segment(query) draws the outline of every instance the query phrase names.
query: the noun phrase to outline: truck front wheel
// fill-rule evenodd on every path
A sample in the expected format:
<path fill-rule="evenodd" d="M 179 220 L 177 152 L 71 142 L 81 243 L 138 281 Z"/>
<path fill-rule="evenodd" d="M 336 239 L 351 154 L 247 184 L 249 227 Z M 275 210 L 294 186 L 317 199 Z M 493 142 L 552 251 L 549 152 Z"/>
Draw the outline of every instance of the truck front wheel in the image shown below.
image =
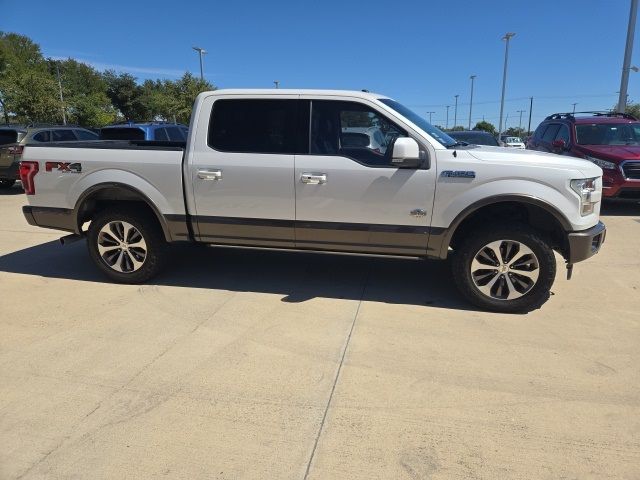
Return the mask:
<path fill-rule="evenodd" d="M 163 268 L 167 255 L 167 244 L 156 220 L 146 212 L 128 211 L 121 209 L 109 209 L 101 212 L 92 220 L 88 232 L 87 244 L 91 258 L 98 267 L 107 277 L 116 282 L 133 284 L 145 282 L 157 274 Z"/>
<path fill-rule="evenodd" d="M 545 240 L 534 230 L 525 225 L 495 226 L 472 232 L 468 237 L 459 242 L 453 252 L 452 265 L 454 280 L 461 293 L 472 303 L 484 309 L 506 313 L 524 313 L 540 307 L 549 297 L 556 271 L 556 263 L 553 251 Z"/>

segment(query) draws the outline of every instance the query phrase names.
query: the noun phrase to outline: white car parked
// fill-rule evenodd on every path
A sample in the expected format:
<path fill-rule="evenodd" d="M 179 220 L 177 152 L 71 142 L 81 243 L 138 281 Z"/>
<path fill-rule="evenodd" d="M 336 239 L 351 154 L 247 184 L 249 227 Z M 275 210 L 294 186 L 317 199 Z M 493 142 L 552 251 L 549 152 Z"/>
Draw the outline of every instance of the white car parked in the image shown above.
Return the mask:
<path fill-rule="evenodd" d="M 506 147 L 511 147 L 521 149 L 525 149 L 525 144 L 520 137 L 512 136 L 505 136 L 507 137 L 502 137 L 502 145 Z"/>
<path fill-rule="evenodd" d="M 61 146 L 26 146 L 20 172 L 29 204 L 23 211 L 29 224 L 74 232 L 64 241 L 86 237 L 89 253 L 98 268 L 113 281 L 128 283 L 146 282 L 161 270 L 168 257 L 167 243 L 174 242 L 400 255 L 436 259 L 451 257 L 453 279 L 463 295 L 479 307 L 502 312 L 524 312 L 540 306 L 548 299 L 556 271 L 555 250 L 563 256 L 569 267 L 597 253 L 605 238 L 605 227 L 599 220 L 603 170 L 587 160 L 532 151 L 460 144 L 393 99 L 369 92 L 270 89 L 266 90 L 220 90 L 198 94 L 185 147 L 138 141 L 92 142 Z M 377 128 L 390 140 L 384 151 L 369 142 L 345 142 L 344 134 Z M 394 288 L 393 278 L 386 288 Z"/>

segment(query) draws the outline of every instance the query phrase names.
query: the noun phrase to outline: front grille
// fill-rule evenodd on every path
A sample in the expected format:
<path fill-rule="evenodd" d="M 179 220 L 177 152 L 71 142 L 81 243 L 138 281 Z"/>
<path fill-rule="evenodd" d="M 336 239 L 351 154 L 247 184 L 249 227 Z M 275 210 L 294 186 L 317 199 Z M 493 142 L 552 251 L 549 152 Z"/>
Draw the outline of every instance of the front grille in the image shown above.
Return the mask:
<path fill-rule="evenodd" d="M 640 179 L 640 161 L 628 161 L 623 164 L 622 168 L 624 173 L 625 178 L 630 179 Z"/>

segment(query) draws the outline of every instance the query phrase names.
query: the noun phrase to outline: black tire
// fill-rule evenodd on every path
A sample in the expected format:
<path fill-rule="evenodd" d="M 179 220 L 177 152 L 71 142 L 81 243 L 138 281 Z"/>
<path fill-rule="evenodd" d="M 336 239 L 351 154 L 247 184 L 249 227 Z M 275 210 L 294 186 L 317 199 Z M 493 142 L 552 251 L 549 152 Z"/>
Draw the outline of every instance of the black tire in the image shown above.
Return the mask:
<path fill-rule="evenodd" d="M 156 218 L 151 214 L 142 210 L 126 210 L 120 207 L 102 211 L 92 220 L 88 231 L 87 244 L 91 258 L 100 270 L 110 279 L 119 283 L 133 284 L 144 283 L 159 273 L 165 265 L 168 257 L 168 245 Z M 123 250 L 105 243 L 105 239 L 112 241 L 108 233 L 105 238 L 104 228 L 108 228 L 112 231 L 117 231 L 111 227 L 119 223 L 131 225 L 140 234 L 139 238 L 132 229 L 136 237 L 130 240 L 132 247 L 123 252 L 124 259 L 118 264 L 123 271 L 118 271 L 108 263 L 107 258 L 111 258 L 111 253 L 103 257 L 99 250 L 99 243 L 118 252 Z M 142 257 L 140 251 L 146 251 L 140 267 L 133 266 L 132 258 L 139 262 Z M 144 249 L 135 247 L 141 236 L 144 243 Z M 132 269 L 127 271 L 127 265 Z"/>
<path fill-rule="evenodd" d="M 0 179 L 0 189 L 8 189 L 12 187 L 16 182 L 16 180 L 14 179 Z"/>
<path fill-rule="evenodd" d="M 556 262 L 554 254 L 547 241 L 535 230 L 525 225 L 515 224 L 513 225 L 491 225 L 475 231 L 456 245 L 451 263 L 454 281 L 458 289 L 467 300 L 480 308 L 501 313 L 525 313 L 538 308 L 548 300 L 556 272 Z M 499 270 L 503 267 L 498 260 L 490 272 L 476 277 L 481 286 L 488 290 L 492 290 L 488 285 L 496 276 L 500 277 L 493 283 L 502 282 L 502 285 L 495 285 L 496 292 L 503 293 L 509 290 L 505 276 L 509 275 L 509 282 L 512 287 L 517 284 L 522 291 L 515 293 L 523 296 L 511 299 L 502 299 L 491 296 L 493 291 L 486 294 L 481 291 L 472 274 L 472 262 L 484 247 L 491 243 L 503 240 L 507 243 L 501 243 L 501 248 L 507 248 L 517 242 L 529 248 L 535 255 L 537 262 L 527 264 L 525 268 L 536 269 L 533 265 L 537 265 L 537 277 L 535 281 L 518 275 L 518 270 Z M 518 277 L 518 282 L 513 282 L 511 271 Z M 486 285 L 481 285 L 485 278 L 490 278 Z"/>

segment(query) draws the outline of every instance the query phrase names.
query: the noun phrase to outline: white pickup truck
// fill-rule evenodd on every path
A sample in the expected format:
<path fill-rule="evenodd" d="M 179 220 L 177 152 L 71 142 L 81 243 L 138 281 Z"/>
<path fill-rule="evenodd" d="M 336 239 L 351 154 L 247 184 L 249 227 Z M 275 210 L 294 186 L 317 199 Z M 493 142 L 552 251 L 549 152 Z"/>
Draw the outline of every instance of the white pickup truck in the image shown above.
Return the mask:
<path fill-rule="evenodd" d="M 87 238 L 88 248 L 95 265 L 114 281 L 129 283 L 145 282 L 158 273 L 167 258 L 169 242 L 200 242 L 208 244 L 398 255 L 451 260 L 454 281 L 466 299 L 483 308 L 503 312 L 526 312 L 546 302 L 556 273 L 554 250 L 563 255 L 568 267 L 597 253 L 605 237 L 605 227 L 599 220 L 603 171 L 592 163 L 580 159 L 530 151 L 460 144 L 393 99 L 363 91 L 277 90 L 219 90 L 200 94 L 195 101 L 187 144 L 150 142 L 104 141 L 26 147 L 19 171 L 29 200 L 23 211 L 29 224 L 73 232 L 69 239 Z"/>

